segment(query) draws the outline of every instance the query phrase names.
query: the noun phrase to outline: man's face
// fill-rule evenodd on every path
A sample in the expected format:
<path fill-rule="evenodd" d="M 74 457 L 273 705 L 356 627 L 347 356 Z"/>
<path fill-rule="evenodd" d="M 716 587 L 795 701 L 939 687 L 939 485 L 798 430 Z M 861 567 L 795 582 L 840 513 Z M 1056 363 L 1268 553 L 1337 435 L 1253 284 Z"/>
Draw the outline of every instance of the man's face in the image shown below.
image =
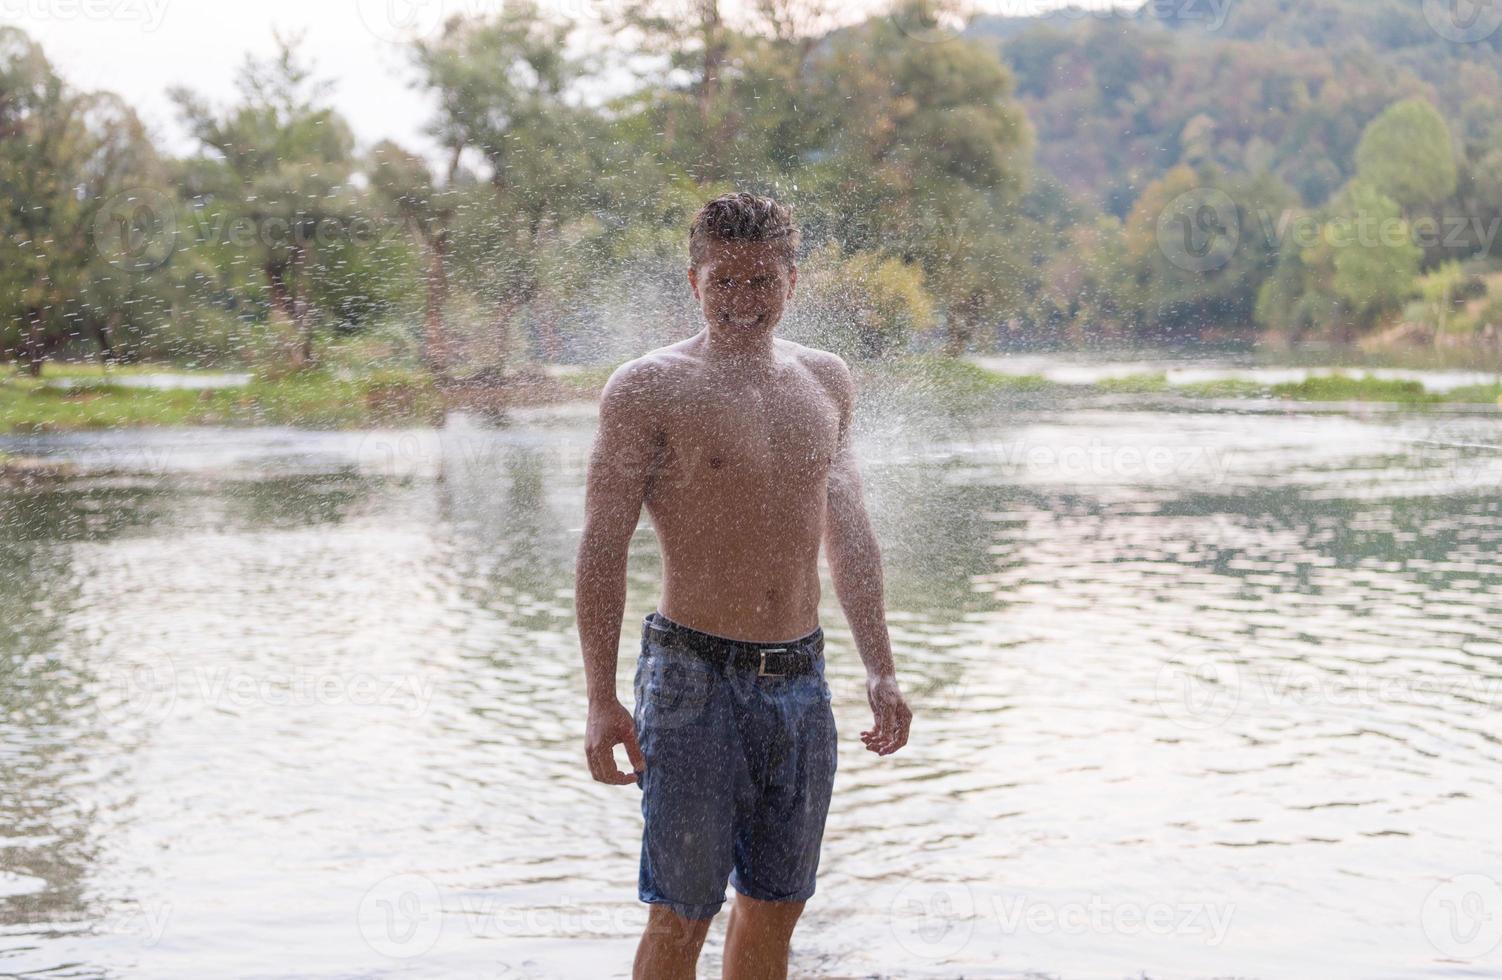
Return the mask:
<path fill-rule="evenodd" d="M 689 270 L 690 285 L 708 321 L 720 327 L 736 330 L 769 330 L 779 322 L 786 302 L 792 295 L 797 276 L 796 267 L 786 268 L 779 259 L 774 245 L 762 242 L 731 242 L 709 240 L 704 263 Z"/>

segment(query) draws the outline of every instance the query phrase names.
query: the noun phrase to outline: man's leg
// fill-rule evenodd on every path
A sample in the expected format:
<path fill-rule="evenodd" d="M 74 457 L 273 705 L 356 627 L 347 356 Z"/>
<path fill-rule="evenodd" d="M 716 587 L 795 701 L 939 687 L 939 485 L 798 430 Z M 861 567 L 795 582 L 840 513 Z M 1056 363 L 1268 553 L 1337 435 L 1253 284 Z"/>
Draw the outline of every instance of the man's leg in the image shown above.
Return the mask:
<path fill-rule="evenodd" d="M 723 980 L 786 980 L 791 937 L 805 902 L 765 902 L 737 892 L 732 903 L 725 944 Z"/>
<path fill-rule="evenodd" d="M 653 904 L 650 908 L 648 924 L 640 942 L 634 963 L 632 980 L 695 980 L 697 962 L 712 919 L 689 919 L 679 915 L 663 904 Z"/>

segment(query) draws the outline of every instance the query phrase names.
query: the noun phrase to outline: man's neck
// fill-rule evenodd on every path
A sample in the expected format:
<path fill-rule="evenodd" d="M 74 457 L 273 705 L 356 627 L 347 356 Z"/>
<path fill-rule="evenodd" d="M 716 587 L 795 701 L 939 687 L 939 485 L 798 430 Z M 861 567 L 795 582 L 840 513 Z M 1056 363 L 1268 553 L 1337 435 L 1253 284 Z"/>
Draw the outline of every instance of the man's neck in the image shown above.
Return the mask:
<path fill-rule="evenodd" d="M 755 333 L 749 333 L 732 329 L 721 329 L 708 322 L 704 328 L 702 349 L 706 361 L 715 367 L 736 370 L 770 371 L 776 363 L 775 340 L 772 327 Z"/>

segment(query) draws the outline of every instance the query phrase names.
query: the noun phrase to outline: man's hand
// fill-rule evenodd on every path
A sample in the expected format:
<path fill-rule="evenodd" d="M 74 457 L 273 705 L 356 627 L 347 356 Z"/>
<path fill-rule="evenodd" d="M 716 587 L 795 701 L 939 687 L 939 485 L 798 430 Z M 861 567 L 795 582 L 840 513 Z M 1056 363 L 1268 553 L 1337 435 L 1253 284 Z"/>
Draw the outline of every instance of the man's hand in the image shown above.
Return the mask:
<path fill-rule="evenodd" d="M 619 771 L 613 751 L 616 744 L 625 744 L 628 756 L 634 769 L 642 772 L 646 767 L 645 760 L 637 742 L 632 714 L 616 699 L 600 703 L 591 703 L 588 713 L 586 733 L 586 756 L 593 779 L 605 783 L 619 785 L 636 783 L 636 775 Z"/>
<path fill-rule="evenodd" d="M 894 674 L 868 676 L 867 687 L 868 699 L 873 712 L 875 728 L 860 733 L 867 749 L 881 755 L 891 754 L 907 743 L 912 713 L 900 691 Z"/>

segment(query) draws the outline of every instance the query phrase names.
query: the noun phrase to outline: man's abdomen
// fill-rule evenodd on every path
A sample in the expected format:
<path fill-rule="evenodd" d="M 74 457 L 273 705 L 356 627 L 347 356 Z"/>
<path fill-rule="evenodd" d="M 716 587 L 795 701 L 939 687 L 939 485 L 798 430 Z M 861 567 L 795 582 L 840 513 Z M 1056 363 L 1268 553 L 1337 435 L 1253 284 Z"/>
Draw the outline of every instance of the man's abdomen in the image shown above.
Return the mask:
<path fill-rule="evenodd" d="M 799 639 L 817 628 L 820 593 L 816 548 L 794 555 L 769 556 L 744 552 L 691 557 L 673 556 L 665 544 L 663 591 L 658 607 L 664 616 L 690 627 L 727 638 L 763 642 Z"/>

